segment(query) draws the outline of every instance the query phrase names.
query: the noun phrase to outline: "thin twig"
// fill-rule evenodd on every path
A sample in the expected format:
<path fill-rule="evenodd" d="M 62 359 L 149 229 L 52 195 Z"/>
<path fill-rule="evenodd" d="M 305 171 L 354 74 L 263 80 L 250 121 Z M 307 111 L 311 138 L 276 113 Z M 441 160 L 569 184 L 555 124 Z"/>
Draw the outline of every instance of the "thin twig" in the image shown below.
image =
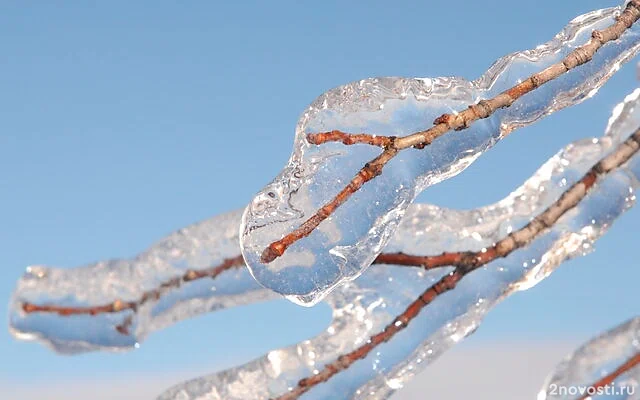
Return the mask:
<path fill-rule="evenodd" d="M 144 292 L 138 300 L 132 301 L 128 301 L 116 300 L 107 304 L 95 306 L 79 307 L 52 305 L 39 305 L 28 302 L 22 302 L 22 310 L 26 313 L 30 313 L 41 312 L 58 314 L 62 316 L 81 315 L 94 315 L 108 313 L 115 313 L 127 310 L 132 310 L 135 312 L 144 304 L 151 299 L 157 300 L 168 291 L 180 287 L 182 283 L 190 282 L 198 279 L 207 278 L 215 278 L 223 272 L 229 270 L 245 265 L 242 256 L 237 256 L 232 258 L 228 258 L 216 266 L 201 270 L 190 270 L 185 272 L 182 276 L 171 279 L 159 285 L 158 288 Z"/>
<path fill-rule="evenodd" d="M 578 400 L 585 400 L 591 397 L 590 393 L 597 393 L 597 389 L 604 387 L 612 383 L 620 376 L 640 364 L 640 352 L 636 353 L 618 368 L 610 373 L 599 380 L 590 385 L 589 389 L 586 391 L 587 393 L 580 397 Z M 632 394 L 631 392 L 628 394 Z"/>
<path fill-rule="evenodd" d="M 157 288 L 144 292 L 137 301 L 124 301 L 118 299 L 106 304 L 86 307 L 61 306 L 52 304 L 40 305 L 29 302 L 22 302 L 21 307 L 25 313 L 51 313 L 63 316 L 84 315 L 95 315 L 109 313 L 114 313 L 129 309 L 135 312 L 146 302 L 151 299 L 158 300 L 170 290 L 179 288 L 183 282 L 189 282 L 205 278 L 215 279 L 223 272 L 244 267 L 245 263 L 241 255 L 226 259 L 218 265 L 201 270 L 190 270 L 180 277 L 173 278 L 160 284 Z M 419 257 L 411 256 L 401 253 L 382 253 L 374 260 L 373 264 L 388 264 L 414 266 L 430 269 L 454 264 L 463 255 L 462 251 L 457 253 L 444 253 L 440 255 Z M 410 261 L 402 261 L 406 259 Z"/>
<path fill-rule="evenodd" d="M 408 266 L 421 267 L 424 269 L 433 269 L 446 266 L 454 266 L 459 264 L 466 256 L 470 252 L 466 251 L 461 251 L 459 252 L 444 252 L 440 255 L 428 256 L 421 256 L 409 255 L 403 252 L 391 253 L 382 253 L 377 256 L 373 263 L 374 264 L 382 264 Z"/>
<path fill-rule="evenodd" d="M 306 136 L 308 142 L 315 145 L 320 145 L 329 142 L 341 142 L 346 145 L 361 144 L 366 144 L 384 148 L 390 145 L 394 139 L 393 137 L 372 135 L 364 133 L 362 134 L 351 134 L 336 130 L 318 133 L 311 133 Z"/>
<path fill-rule="evenodd" d="M 619 167 L 631 158 L 640 149 L 640 129 L 638 129 L 612 153 L 593 166 L 584 176 L 561 195 L 559 199 L 521 229 L 510 234 L 491 247 L 477 252 L 466 252 L 452 264 L 457 268 L 427 289 L 398 316 L 380 332 L 370 337 L 365 344 L 350 352 L 340 356 L 333 362 L 326 364 L 322 370 L 312 376 L 301 379 L 291 391 L 277 398 L 276 400 L 294 400 L 315 386 L 328 380 L 339 372 L 348 368 L 357 361 L 364 358 L 379 345 L 390 340 L 394 335 L 405 328 L 420 312 L 425 307 L 440 295 L 455 288 L 458 282 L 471 272 L 497 259 L 505 257 L 514 251 L 524 247 L 546 229 L 552 226 L 568 211 L 575 207 L 587 194 L 598 178 Z M 402 254 L 404 265 L 411 265 L 411 256 Z M 415 265 L 423 265 L 424 257 L 414 257 Z"/>
<path fill-rule="evenodd" d="M 479 252 L 447 252 L 433 256 L 421 256 L 402 253 L 381 253 L 372 264 L 387 264 L 420 267 L 426 269 L 431 269 L 446 266 L 456 266 L 456 270 L 446 278 L 454 285 L 462 276 L 460 271 L 470 271 L 495 259 L 505 256 L 515 249 L 525 245 L 542 230 L 549 227 L 567 210 L 571 208 L 586 195 L 586 191 L 591 187 L 599 174 L 606 173 L 620 165 L 637 150 L 639 130 L 619 147 L 617 151 L 597 164 L 577 183 L 564 193 L 558 201 L 520 230 L 511 234 L 492 247 Z M 219 265 L 202 270 L 190 270 L 180 277 L 173 278 L 161 284 L 156 288 L 143 293 L 139 300 L 131 301 L 116 300 L 110 303 L 96 306 L 77 307 L 46 304 L 40 305 L 24 301 L 20 307 L 26 313 L 54 313 L 62 316 L 81 315 L 94 315 L 131 310 L 135 312 L 144 304 L 151 299 L 157 300 L 171 289 L 179 288 L 182 283 L 204 278 L 215 278 L 223 272 L 244 266 L 244 261 L 241 255 L 223 260 Z M 115 328 L 122 333 L 128 331 L 128 322 Z"/>
<path fill-rule="evenodd" d="M 385 137 L 389 141 L 383 145 L 383 152 L 364 166 L 349 183 L 337 195 L 297 228 L 279 240 L 273 242 L 261 253 L 261 262 L 265 264 L 271 262 L 283 254 L 289 246 L 310 234 L 318 225 L 332 214 L 366 183 L 382 173 L 383 167 L 401 151 L 408 148 L 423 148 L 431 143 L 437 138 L 452 130 L 466 129 L 472 122 L 489 117 L 498 109 L 509 107 L 518 99 L 535 89 L 577 67 L 590 61 L 595 53 L 606 43 L 617 39 L 640 18 L 640 0 L 631 0 L 614 24 L 603 30 L 593 30 L 590 41 L 575 49 L 561 61 L 548 67 L 542 71 L 532 75 L 527 79 L 491 99 L 481 101 L 456 114 L 444 114 L 434 120 L 434 126 L 429 129 L 417 132 L 404 137 L 378 136 L 358 134 L 354 143 L 365 143 L 369 142 L 381 145 Z M 348 134 L 340 131 L 334 131 L 323 134 L 307 135 L 319 143 L 323 143 L 322 136 L 348 142 Z"/>

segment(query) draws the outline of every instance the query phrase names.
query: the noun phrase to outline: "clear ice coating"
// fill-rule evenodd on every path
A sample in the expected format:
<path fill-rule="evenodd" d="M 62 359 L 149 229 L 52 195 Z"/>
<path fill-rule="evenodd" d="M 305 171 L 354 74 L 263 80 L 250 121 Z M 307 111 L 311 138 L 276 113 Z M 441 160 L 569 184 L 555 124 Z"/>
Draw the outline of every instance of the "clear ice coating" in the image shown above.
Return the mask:
<path fill-rule="evenodd" d="M 587 254 L 592 250 L 594 241 L 603 234 L 615 219 L 635 203 L 635 190 L 640 184 L 640 156 L 636 155 L 622 167 L 599 180 L 586 197 L 551 228 L 527 246 L 470 274 L 452 291 L 436 298 L 404 329 L 388 342 L 380 345 L 364 359 L 303 395 L 303 399 L 385 399 L 448 349 L 474 331 L 490 309 L 513 292 L 530 288 L 546 277 L 566 259 Z M 180 384 L 166 391 L 159 399 L 201 400 L 210 399 L 246 400 L 271 398 L 285 393 L 302 378 L 313 375 L 329 362 L 365 343 L 371 335 L 380 331 L 427 287 L 449 272 L 450 268 L 426 271 L 409 267 L 373 265 L 357 279 L 340 286 L 324 299 L 333 308 L 333 322 L 322 334 L 293 346 L 272 351 L 262 357 L 241 366 Z M 473 210 L 454 210 L 426 204 L 415 204 L 409 207 L 393 239 L 384 251 L 401 251 L 412 254 L 439 254 L 443 251 L 481 250 L 526 224 L 532 215 L 538 214 L 554 202 L 593 165 L 640 126 L 640 88 L 614 109 L 604 136 L 598 139 L 584 139 L 570 144 L 549 160 L 519 188 L 498 203 Z"/>
<path fill-rule="evenodd" d="M 306 134 L 338 130 L 353 133 L 403 136 L 426 129 L 437 116 L 461 110 L 479 100 L 491 98 L 544 68 L 560 61 L 573 50 L 588 41 L 593 30 L 609 27 L 622 8 L 616 7 L 591 12 L 576 18 L 552 40 L 533 49 L 511 54 L 500 59 L 480 78 L 471 82 L 458 77 L 428 78 L 371 78 L 351 83 L 328 91 L 313 102 L 302 115 L 295 129 L 294 148 L 290 159 L 280 174 L 257 194 L 246 208 L 242 221 L 240 238 L 242 253 L 253 276 L 262 285 L 284 295 L 295 303 L 309 306 L 318 302 L 339 284 L 356 278 L 365 270 L 393 236 L 409 205 L 419 193 L 427 187 L 457 174 L 513 129 L 527 125 L 559 109 L 575 104 L 592 95 L 626 61 L 637 53 L 640 43 L 639 27 L 634 25 L 618 40 L 607 44 L 597 52 L 592 61 L 546 84 L 515 102 L 510 108 L 500 110 L 489 118 L 477 121 L 466 130 L 447 133 L 422 150 L 410 149 L 401 152 L 385 167 L 382 175 L 367 183 L 309 235 L 295 243 L 280 257 L 265 265 L 259 260 L 264 249 L 299 226 L 319 208 L 331 200 L 354 176 L 362 166 L 380 153 L 379 148 L 361 144 L 346 146 L 341 143 L 308 144 Z"/>
<path fill-rule="evenodd" d="M 173 285 L 126 315 L 116 313 L 88 316 L 49 314 L 45 312 L 25 313 L 24 303 L 87 307 L 139 300 L 142 292 L 151 291 L 192 271 L 205 271 L 237 255 L 240 251 L 238 241 L 239 212 L 232 212 L 178 231 L 133 260 L 101 263 L 75 269 L 30 268 L 18 285 L 10 307 L 11 330 L 18 338 L 39 340 L 62 352 L 98 349 L 123 349 L 133 345 L 151 331 L 198 314 L 275 297 L 275 293 L 257 285 L 246 268 L 230 269 L 217 276 Z M 640 156 L 634 156 L 627 164 L 598 181 L 576 208 L 566 214 L 550 229 L 527 246 L 470 274 L 452 291 L 440 296 L 390 341 L 379 346 L 365 358 L 303 395 L 304 399 L 384 399 L 400 388 L 423 368 L 478 327 L 484 316 L 495 304 L 515 291 L 527 289 L 546 277 L 565 259 L 590 253 L 595 240 L 626 210 L 635 203 L 635 189 L 640 183 Z M 333 321 L 322 334 L 292 346 L 275 350 L 244 365 L 177 385 L 161 395 L 160 399 L 193 400 L 197 399 L 258 400 L 285 394 L 301 378 L 310 376 L 341 355 L 365 343 L 371 335 L 378 332 L 430 285 L 452 269 L 448 268 L 426 271 L 417 268 L 389 265 L 373 265 L 359 279 L 343 284 L 325 298 L 333 311 Z M 615 108 L 604 136 L 572 143 L 549 160 L 518 189 L 497 203 L 473 210 L 453 210 L 426 204 L 414 204 L 408 207 L 405 217 L 385 251 L 419 254 L 438 254 L 445 250 L 480 250 L 522 226 L 552 203 L 593 165 L 640 126 L 640 92 L 639 88 Z M 130 316 L 129 331 L 117 329 Z"/>
<path fill-rule="evenodd" d="M 635 400 L 640 399 L 640 366 L 636 366 L 621 374 L 612 382 L 598 388 L 592 385 L 604 377 L 610 375 L 627 362 L 640 354 L 640 317 L 636 317 L 590 340 L 564 359 L 547 378 L 536 400 L 557 400 L 578 399 L 587 394 L 591 400 L 602 399 Z"/>
<path fill-rule="evenodd" d="M 192 316 L 274 297 L 277 295 L 262 288 L 249 276 L 242 262 L 241 268 L 230 269 L 219 274 L 214 279 L 207 277 L 186 281 L 182 279 L 191 271 L 206 272 L 239 254 L 238 233 L 241 211 L 237 210 L 182 229 L 170 235 L 133 259 L 109 260 L 71 269 L 30 266 L 17 285 L 9 312 L 10 331 L 18 338 L 28 340 L 39 340 L 60 353 L 74 353 L 95 350 L 118 350 L 132 348 L 150 333 Z M 122 307 L 121 311 L 61 316 L 57 313 L 43 312 L 25 312 L 24 304 L 51 305 L 72 308 L 101 308 L 116 303 L 136 302 L 136 307 Z M 157 297 L 149 293 L 160 293 Z"/>

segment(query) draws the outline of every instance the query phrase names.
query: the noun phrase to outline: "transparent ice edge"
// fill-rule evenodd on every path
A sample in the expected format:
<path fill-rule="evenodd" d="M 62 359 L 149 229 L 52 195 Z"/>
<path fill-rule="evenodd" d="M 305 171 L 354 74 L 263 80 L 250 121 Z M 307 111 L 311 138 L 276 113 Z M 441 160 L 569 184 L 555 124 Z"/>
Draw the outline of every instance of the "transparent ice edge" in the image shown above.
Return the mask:
<path fill-rule="evenodd" d="M 349 182 L 362 166 L 380 153 L 380 149 L 365 145 L 346 146 L 341 143 L 309 145 L 305 134 L 337 129 L 347 132 L 402 136 L 428 128 L 432 121 L 441 114 L 459 111 L 480 100 L 490 98 L 550 65 L 560 61 L 573 50 L 588 41 L 593 30 L 609 27 L 623 7 L 615 7 L 590 12 L 576 18 L 550 41 L 533 49 L 514 53 L 498 59 L 478 80 L 470 81 L 457 77 L 425 78 L 370 78 L 348 84 L 328 91 L 313 102 L 302 115 L 296 127 L 292 155 L 281 173 L 258 193 L 246 208 L 242 220 L 240 241 L 243 255 L 253 276 L 260 284 L 285 296 L 295 303 L 308 306 L 315 304 L 340 284 L 358 277 L 392 238 L 411 202 L 425 188 L 459 173 L 513 129 L 527 125 L 562 108 L 576 104 L 593 95 L 620 66 L 636 54 L 640 45 L 638 23 L 625 32 L 620 39 L 602 46 L 590 62 L 546 84 L 516 101 L 510 108 L 499 110 L 489 118 L 474 122 L 467 130 L 447 133 L 422 150 L 410 149 L 403 151 L 384 168 L 382 175 L 367 183 L 309 235 L 294 244 L 280 257 L 268 264 L 261 263 L 260 256 L 265 248 L 299 226 Z"/>
<path fill-rule="evenodd" d="M 30 267 L 18 284 L 9 309 L 10 330 L 19 338 L 37 340 L 61 352 L 75 352 L 101 349 L 116 350 L 131 348 L 152 331 L 197 314 L 274 298 L 275 294 L 257 285 L 245 268 L 224 272 L 213 280 L 206 279 L 180 285 L 159 298 L 149 300 L 134 312 L 89 316 L 65 316 L 43 313 L 25 313 L 21 306 L 24 302 L 76 306 L 94 306 L 138 299 L 141 293 L 184 274 L 188 270 L 201 270 L 238 255 L 239 211 L 212 218 L 174 233 L 134 259 L 108 261 L 73 269 Z M 488 310 L 513 291 L 527 289 L 546 277 L 555 267 L 568 258 L 588 253 L 596 240 L 621 213 L 633 205 L 640 172 L 640 158 L 635 156 L 622 168 L 600 180 L 577 208 L 567 214 L 551 229 L 528 246 L 471 274 L 460 282 L 456 289 L 437 298 L 407 328 L 367 357 L 332 379 L 308 392 L 303 398 L 386 398 L 437 357 L 474 330 Z M 333 321 L 322 334 L 293 346 L 271 351 L 263 357 L 236 368 L 186 382 L 167 391 L 159 399 L 260 399 L 283 394 L 301 378 L 310 375 L 340 355 L 357 347 L 386 325 L 426 288 L 452 269 L 424 271 L 409 267 L 374 265 L 356 280 L 340 287 L 325 299 L 333 311 Z M 444 250 L 477 250 L 488 246 L 524 224 L 558 198 L 561 193 L 640 125 L 640 88 L 615 107 L 604 137 L 573 142 L 547 162 L 519 188 L 498 203 L 473 210 L 455 210 L 424 204 L 411 205 L 393 240 L 385 250 L 419 254 L 438 254 Z M 127 335 L 115 328 L 129 318 L 131 328 Z"/>
<path fill-rule="evenodd" d="M 611 374 L 633 357 L 640 353 L 640 317 L 635 317 L 597 336 L 581 346 L 559 363 L 546 379 L 538 395 L 536 400 L 567 400 L 578 399 L 585 394 L 592 394 L 591 400 L 603 399 L 636 400 L 640 399 L 640 365 L 635 367 L 617 377 L 613 382 L 599 388 L 591 387 L 594 383 Z"/>

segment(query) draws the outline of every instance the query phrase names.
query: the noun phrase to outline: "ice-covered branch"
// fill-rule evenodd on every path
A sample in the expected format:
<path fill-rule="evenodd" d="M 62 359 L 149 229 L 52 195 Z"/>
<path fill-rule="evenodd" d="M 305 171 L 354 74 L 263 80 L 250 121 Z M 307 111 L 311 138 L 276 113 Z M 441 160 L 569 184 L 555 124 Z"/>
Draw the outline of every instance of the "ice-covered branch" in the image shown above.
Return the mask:
<path fill-rule="evenodd" d="M 449 131 L 466 129 L 475 121 L 489 117 L 497 110 L 509 107 L 524 95 L 579 66 L 589 62 L 600 48 L 607 43 L 617 39 L 640 18 L 640 1 L 630 1 L 623 12 L 612 25 L 603 30 L 593 30 L 590 41 L 571 52 L 561 61 L 550 66 L 488 100 L 480 100 L 460 112 L 443 114 L 434 120 L 432 128 L 401 137 L 358 134 L 352 139 L 353 143 L 367 142 L 370 144 L 384 147 L 383 153 L 367 163 L 350 182 L 329 202 L 324 205 L 300 226 L 282 238 L 273 242 L 262 252 L 260 261 L 266 265 L 282 255 L 290 245 L 307 236 L 366 183 L 381 174 L 385 165 L 389 162 L 401 151 L 412 147 L 422 149 L 430 144 L 436 139 Z M 307 135 L 307 140 L 314 145 L 338 138 L 343 144 L 349 144 L 349 134 L 335 130 L 331 132 Z"/>
<path fill-rule="evenodd" d="M 277 297 L 273 293 L 260 287 L 251 277 L 245 268 L 231 268 L 235 265 L 245 267 L 239 255 L 238 234 L 241 211 L 221 215 L 177 231 L 134 258 L 127 260 L 109 260 L 73 269 L 49 268 L 42 266 L 31 266 L 17 285 L 9 312 L 10 329 L 18 338 L 42 341 L 59 352 L 68 353 L 93 350 L 110 350 L 129 349 L 144 339 L 149 333 L 191 316 Z"/>
<path fill-rule="evenodd" d="M 69 306 L 54 304 L 36 304 L 28 302 L 21 303 L 21 307 L 24 313 L 51 313 L 63 316 L 84 315 L 96 315 L 108 313 L 116 313 L 127 310 L 136 312 L 146 303 L 152 300 L 159 301 L 161 297 L 168 295 L 173 290 L 180 289 L 183 284 L 202 279 L 215 279 L 222 273 L 234 269 L 238 269 L 245 266 L 243 257 L 239 254 L 235 257 L 224 259 L 220 264 L 200 270 L 188 270 L 181 276 L 173 278 L 159 284 L 156 288 L 148 290 L 141 294 L 137 300 L 124 301 L 119 298 L 104 304 L 89 306 Z M 382 253 L 374 260 L 373 264 L 389 264 L 419 267 L 429 269 L 452 265 L 462 265 L 465 260 L 469 258 L 470 252 L 446 252 L 436 256 L 418 256 L 401 253 Z M 29 267 L 30 274 L 35 267 Z"/>
<path fill-rule="evenodd" d="M 597 179 L 618 168 L 636 154 L 640 146 L 640 126 L 629 138 L 618 146 L 615 151 L 592 167 L 579 181 L 574 184 L 553 204 L 522 228 L 512 233 L 492 246 L 476 252 L 459 253 L 450 265 L 457 267 L 428 288 L 419 296 L 398 316 L 380 332 L 370 337 L 365 344 L 350 352 L 340 356 L 332 363 L 327 364 L 321 370 L 309 377 L 301 379 L 296 386 L 285 395 L 278 397 L 279 400 L 294 400 L 315 386 L 326 381 L 359 360 L 364 358 L 383 342 L 387 342 L 403 329 L 420 313 L 422 309 L 430 304 L 440 295 L 455 288 L 460 280 L 473 271 L 499 258 L 506 257 L 514 251 L 527 245 L 546 229 L 551 228 L 566 213 L 574 208 L 587 194 Z M 415 266 L 423 265 L 423 257 L 415 257 Z"/>
<path fill-rule="evenodd" d="M 324 333 L 291 347 L 275 350 L 245 365 L 179 385 L 162 394 L 161 399 L 291 399 L 306 395 L 321 398 L 386 398 L 440 354 L 472 332 L 495 304 L 513 292 L 533 286 L 569 257 L 585 254 L 618 216 L 634 203 L 640 172 L 638 149 L 640 118 L 640 89 L 615 108 L 605 135 L 599 139 L 586 139 L 569 145 L 540 168 L 533 177 L 505 199 L 493 205 L 463 212 L 424 204 L 410 204 L 419 190 L 456 174 L 512 130 L 592 95 L 640 46 L 640 31 L 633 23 L 640 13 L 637 0 L 630 0 L 625 6 L 595 11 L 576 18 L 554 40 L 539 47 L 502 58 L 481 78 L 471 83 L 459 78 L 415 79 L 385 78 L 365 80 L 327 92 L 308 109 L 297 126 L 295 152 L 285 171 L 256 197 L 242 215 L 238 212 L 224 214 L 176 232 L 133 259 L 105 261 L 72 270 L 30 266 L 14 292 L 9 314 L 11 331 L 21 339 L 37 339 L 62 352 L 129 349 L 153 331 L 198 314 L 277 297 L 275 293 L 259 286 L 242 263 L 241 249 L 257 280 L 301 303 L 314 303 L 335 288 L 325 299 L 333 311 L 333 321 Z M 379 152 L 393 154 L 384 164 L 384 173 L 365 186 L 353 186 L 340 207 L 318 214 L 321 220 L 304 239 L 293 241 L 286 253 L 267 265 L 258 262 L 264 248 L 293 230 L 334 198 L 335 187 L 350 182 L 354 171 Z M 424 123 L 440 115 L 434 130 L 422 131 Z M 533 71 L 560 71 L 559 76 L 549 79 Z M 440 129 L 454 130 L 434 140 Z M 450 112 L 475 103 L 460 114 Z"/>
<path fill-rule="evenodd" d="M 261 358 L 240 367 L 191 381 L 167 391 L 161 399 L 261 399 L 281 396 L 286 400 L 307 392 L 314 398 L 362 398 L 385 398 L 450 347 L 461 340 L 479 325 L 484 315 L 499 301 L 515 291 L 529 288 L 547 276 L 567 258 L 588 253 L 594 240 L 601 236 L 614 220 L 635 201 L 634 190 L 640 182 L 640 157 L 636 156 L 625 161 L 636 150 L 640 120 L 640 89 L 614 109 L 606 134 L 601 139 L 587 139 L 571 144 L 544 165 L 520 188 L 503 200 L 491 206 L 469 211 L 455 211 L 427 205 L 411 206 L 387 251 L 407 253 L 432 253 L 452 245 L 460 249 L 475 248 L 478 254 L 490 253 L 494 243 L 506 237 L 504 244 L 510 242 L 546 218 L 558 219 L 550 227 L 543 229 L 525 246 L 499 259 L 495 259 L 461 278 L 459 268 L 419 269 L 377 266 L 369 269 L 358 279 L 338 288 L 326 300 L 334 310 L 334 321 L 325 333 L 291 347 L 273 351 Z M 537 214 L 543 216 L 530 223 L 530 217 Z M 593 172 L 602 177 L 594 180 Z M 425 297 L 429 305 L 424 307 Z M 446 290 L 455 285 L 455 290 Z"/>
<path fill-rule="evenodd" d="M 391 146 L 396 139 L 396 137 L 371 135 L 366 133 L 360 134 L 351 134 L 335 130 L 330 132 L 316 133 L 311 133 L 307 135 L 307 141 L 311 144 L 319 145 L 330 142 L 340 142 L 346 145 L 361 144 L 366 144 L 385 148 Z"/>
<path fill-rule="evenodd" d="M 187 280 L 133 309 L 94 315 L 62 315 L 44 312 L 25 312 L 24 304 L 55 304 L 67 307 L 88 307 L 113 302 L 115 298 L 125 302 L 140 300 L 140 294 L 185 276 L 205 276 L 211 265 L 218 265 L 237 255 L 239 212 L 220 216 L 177 232 L 134 259 L 109 261 L 82 268 L 67 270 L 32 267 L 18 285 L 10 312 L 11 329 L 21 338 L 37 338 L 64 352 L 101 348 L 117 349 L 132 346 L 149 332 L 196 314 L 275 297 L 273 293 L 258 286 L 245 269 L 231 269 L 216 275 L 215 280 L 203 279 Z M 498 301 L 513 291 L 529 287 L 545 277 L 566 258 L 588 252 L 592 243 L 635 199 L 632 188 L 637 186 L 640 167 L 636 156 L 619 169 L 594 182 L 591 189 L 580 203 L 522 249 L 489 263 L 458 282 L 456 289 L 436 297 L 431 304 L 415 314 L 416 321 L 395 332 L 392 340 L 380 343 L 375 350 L 321 385 L 313 386 L 313 394 L 344 393 L 344 397 L 357 397 L 370 392 L 383 399 L 449 347 L 474 330 L 487 311 Z M 339 288 L 326 299 L 333 310 L 333 322 L 323 334 L 292 347 L 273 351 L 263 358 L 238 368 L 192 382 L 167 392 L 164 398 L 189 398 L 259 399 L 285 394 L 306 376 L 316 376 L 327 365 L 365 345 L 370 338 L 392 322 L 427 288 L 455 273 L 453 268 L 428 269 L 381 265 L 370 269 L 357 280 Z M 640 123 L 639 96 L 638 89 L 615 109 L 605 136 L 599 139 L 586 139 L 570 145 L 549 161 L 520 188 L 496 204 L 475 210 L 457 211 L 424 204 L 411 205 L 388 250 L 386 263 L 401 254 L 434 254 L 448 248 L 452 253 L 421 259 L 426 266 L 448 264 L 463 251 L 483 251 L 527 224 L 531 215 L 539 214 L 550 207 L 600 159 L 619 147 Z M 115 328 L 128 321 L 130 329 L 125 335 Z"/>
<path fill-rule="evenodd" d="M 537 400 L 575 399 L 582 400 L 599 396 L 620 399 L 637 399 L 640 394 L 640 347 L 639 343 L 640 335 L 640 317 L 636 317 L 604 333 L 584 344 L 560 363 L 547 379 L 538 395 Z"/>
<path fill-rule="evenodd" d="M 637 152 L 640 141 L 640 129 L 620 144 L 614 152 L 596 164 L 577 182 L 564 192 L 558 200 L 521 229 L 508 234 L 505 238 L 490 247 L 478 251 L 454 252 L 444 253 L 439 256 L 419 256 L 402 253 L 384 253 L 378 256 L 374 263 L 422 267 L 427 269 L 448 266 L 456 267 L 452 272 L 427 289 L 400 315 L 380 333 L 371 337 L 365 345 L 338 359 L 336 363 L 326 366 L 324 370 L 313 377 L 299 382 L 297 394 L 293 392 L 289 396 L 298 396 L 312 386 L 325 381 L 359 359 L 363 358 L 379 344 L 390 340 L 396 333 L 404 328 L 419 312 L 439 295 L 454 288 L 461 279 L 469 273 L 528 244 L 544 230 L 552 227 L 565 213 L 573 208 L 583 199 L 599 177 L 610 172 L 626 162 Z M 181 276 L 169 279 L 154 289 L 146 291 L 136 300 L 126 301 L 118 299 L 103 305 L 91 306 L 68 306 L 47 304 L 41 305 L 26 301 L 20 305 L 24 313 L 52 313 L 64 316 L 77 315 L 92 315 L 130 311 L 135 313 L 150 300 L 157 301 L 170 290 L 178 288 L 183 284 L 204 278 L 214 279 L 223 272 L 245 265 L 240 255 L 225 259 L 218 265 L 202 270 L 188 270 Z M 129 316 L 114 329 L 126 336 L 133 316 Z"/>
<path fill-rule="evenodd" d="M 411 79 L 399 78 L 366 79 L 334 89 L 321 96 L 305 112 L 297 125 L 293 154 L 280 175 L 255 196 L 243 215 L 241 242 L 243 254 L 254 277 L 263 285 L 299 304 L 313 305 L 340 283 L 357 278 L 390 240 L 410 203 L 426 187 L 455 175 L 472 163 L 477 157 L 514 129 L 531 123 L 557 110 L 577 103 L 590 96 L 628 59 L 637 52 L 640 42 L 639 29 L 634 23 L 640 15 L 640 1 L 632 0 L 624 6 L 591 12 L 576 18 L 551 41 L 534 49 L 509 55 L 499 60 L 478 80 L 470 82 L 460 78 Z M 425 126 L 435 119 L 435 125 L 425 131 Z"/>
<path fill-rule="evenodd" d="M 479 254 L 490 254 L 505 243 L 519 243 L 523 233 L 530 232 L 533 225 L 538 232 L 526 246 L 469 273 L 469 269 L 415 270 L 391 266 L 370 268 L 357 280 L 341 287 L 326 298 L 334 310 L 334 321 L 325 333 L 292 347 L 273 351 L 264 357 L 240 367 L 188 382 L 166 392 L 162 399 L 260 399 L 280 396 L 284 399 L 295 398 L 311 390 L 314 398 L 358 398 L 385 398 L 448 348 L 473 331 L 490 308 L 512 292 L 530 287 L 545 277 L 567 258 L 587 253 L 593 242 L 634 201 L 633 188 L 638 187 L 640 175 L 640 158 L 636 156 L 640 122 L 640 89 L 636 91 L 615 109 L 606 134 L 600 139 L 585 139 L 570 145 L 548 162 L 520 188 L 496 205 L 469 211 L 448 210 L 426 205 L 411 207 L 388 249 L 408 253 L 433 252 L 450 244 L 463 248 L 476 248 Z M 531 214 L 541 216 L 528 222 Z"/>

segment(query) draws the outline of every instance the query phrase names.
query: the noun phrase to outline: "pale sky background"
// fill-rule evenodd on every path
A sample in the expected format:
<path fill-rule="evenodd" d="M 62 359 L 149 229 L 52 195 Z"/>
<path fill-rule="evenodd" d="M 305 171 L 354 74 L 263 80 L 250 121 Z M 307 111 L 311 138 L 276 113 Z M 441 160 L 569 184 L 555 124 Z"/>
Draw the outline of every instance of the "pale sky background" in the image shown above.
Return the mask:
<path fill-rule="evenodd" d="M 499 57 L 513 51 L 531 48 L 552 38 L 570 19 L 587 11 L 619 4 L 604 0 L 515 2 L 511 1 L 456 2 L 435 1 L 299 2 L 150 2 L 0 2 L 0 248 L 0 303 L 7 303 L 16 281 L 30 263 L 73 267 L 101 259 L 133 256 L 170 232 L 213 215 L 243 207 L 254 193 L 275 176 L 289 157 L 295 122 L 311 100 L 332 87 L 369 76 L 462 76 L 474 80 Z M 637 226 L 640 216 L 635 208 L 622 217 L 589 256 L 568 262 L 539 286 L 509 298 L 489 315 L 477 333 L 431 368 L 396 397 L 401 399 L 444 398 L 513 399 L 534 397 L 547 371 L 572 348 L 595 334 L 637 314 Z M 286 346 L 322 331 L 330 318 L 326 307 L 306 309 L 281 301 L 207 315 L 153 334 L 136 351 L 120 354 L 94 353 L 71 357 L 57 355 L 37 344 L 18 342 L 0 328 L 0 389 L 12 399 L 148 399 L 179 381 L 252 359 L 272 348 Z M 454 207 L 470 208 L 494 202 L 509 193 L 563 145 L 578 138 L 601 135 L 613 106 L 636 86 L 635 65 L 627 64 L 594 98 L 509 136 L 462 174 L 423 193 L 421 200 Z M 483 185 L 488 176 L 497 184 Z"/>

